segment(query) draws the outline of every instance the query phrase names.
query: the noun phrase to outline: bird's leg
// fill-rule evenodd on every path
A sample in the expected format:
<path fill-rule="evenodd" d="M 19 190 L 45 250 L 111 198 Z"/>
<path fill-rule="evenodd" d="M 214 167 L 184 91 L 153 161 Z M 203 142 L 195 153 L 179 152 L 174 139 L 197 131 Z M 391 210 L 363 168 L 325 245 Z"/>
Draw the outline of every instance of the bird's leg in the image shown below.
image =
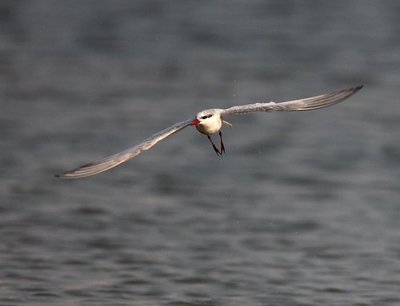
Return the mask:
<path fill-rule="evenodd" d="M 214 150 L 218 156 L 221 156 L 222 155 L 221 151 L 218 150 L 218 149 L 213 142 L 210 136 L 208 134 L 207 136 Z"/>
<path fill-rule="evenodd" d="M 225 153 L 225 147 L 223 142 L 222 135 L 221 131 L 219 131 L 220 141 L 220 154 L 223 155 L 221 154 Z"/>

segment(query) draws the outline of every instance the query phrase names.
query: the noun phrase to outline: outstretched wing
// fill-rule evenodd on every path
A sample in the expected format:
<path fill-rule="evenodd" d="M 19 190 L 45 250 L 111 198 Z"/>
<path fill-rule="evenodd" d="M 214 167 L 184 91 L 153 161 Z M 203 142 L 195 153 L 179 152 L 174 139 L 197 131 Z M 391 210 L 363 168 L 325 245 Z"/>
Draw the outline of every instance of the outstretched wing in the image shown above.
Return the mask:
<path fill-rule="evenodd" d="M 83 165 L 75 169 L 60 174 L 56 174 L 56 177 L 67 179 L 73 179 L 86 177 L 94 175 L 110 169 L 115 167 L 124 162 L 136 156 L 142 152 L 149 149 L 153 146 L 160 141 L 177 132 L 188 126 L 192 123 L 193 119 L 188 119 L 188 120 L 181 122 L 175 124 L 153 135 L 145 140 L 141 143 L 133 147 L 116 154 L 107 157 L 100 160 Z"/>
<path fill-rule="evenodd" d="M 238 114 L 236 115 L 246 114 L 252 112 L 263 111 L 261 112 L 280 111 L 307 111 L 330 106 L 340 102 L 351 96 L 363 87 L 363 85 L 353 87 L 349 88 L 339 91 L 328 93 L 313 97 L 295 100 L 288 101 L 279 103 L 272 102 L 266 103 L 258 103 L 245 105 L 235 106 L 226 109 L 221 112 L 221 116 L 222 115 Z"/>

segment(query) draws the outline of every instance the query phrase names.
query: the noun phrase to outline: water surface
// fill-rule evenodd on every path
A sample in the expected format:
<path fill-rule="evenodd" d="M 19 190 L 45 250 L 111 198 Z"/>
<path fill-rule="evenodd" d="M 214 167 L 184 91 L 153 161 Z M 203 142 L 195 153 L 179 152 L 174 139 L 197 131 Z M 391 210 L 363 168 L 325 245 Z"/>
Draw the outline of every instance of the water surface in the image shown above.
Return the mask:
<path fill-rule="evenodd" d="M 398 138 L 400 130 L 398 91 L 400 60 L 399 18 L 400 6 L 397 1 L 341 1 L 329 2 L 261 1 L 177 1 L 21 1 L 5 1 L 0 8 L 0 149 L 0 212 L 0 305 L 398 305 L 400 301 L 400 230 L 399 215 L 400 147 Z M 258 102 L 277 101 L 310 96 L 359 84 L 365 84 L 364 89 L 349 100 L 331 108 L 308 113 L 260 114 L 228 119 L 234 126 L 223 131 L 227 153 L 222 159 L 216 156 L 205 137 L 188 128 L 121 167 L 95 177 L 76 181 L 57 181 L 52 174 L 127 148 L 171 124 L 189 118 L 202 109 Z"/>

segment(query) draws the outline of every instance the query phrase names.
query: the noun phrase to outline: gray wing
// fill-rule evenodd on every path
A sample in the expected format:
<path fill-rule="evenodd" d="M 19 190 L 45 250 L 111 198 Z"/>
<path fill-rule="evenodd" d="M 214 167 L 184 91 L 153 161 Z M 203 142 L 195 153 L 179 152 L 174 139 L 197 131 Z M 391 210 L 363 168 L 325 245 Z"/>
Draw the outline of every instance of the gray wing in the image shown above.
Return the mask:
<path fill-rule="evenodd" d="M 339 91 L 328 93 L 313 97 L 295 100 L 288 101 L 279 103 L 272 102 L 266 103 L 258 103 L 238 106 L 234 106 L 226 109 L 221 112 L 221 115 L 238 114 L 236 115 L 246 114 L 252 112 L 263 111 L 261 112 L 278 111 L 307 111 L 330 106 L 340 102 L 351 96 L 363 87 L 363 84 L 358 86 L 352 87 Z"/>
<path fill-rule="evenodd" d="M 75 169 L 60 174 L 56 174 L 56 177 L 67 179 L 73 179 L 86 177 L 94 175 L 110 169 L 115 167 L 128 160 L 136 156 L 142 152 L 149 149 L 153 146 L 160 141 L 190 125 L 194 119 L 188 119 L 188 120 L 181 122 L 175 124 L 159 132 L 154 134 L 150 137 L 145 140 L 141 143 L 133 147 L 116 154 L 107 157 L 100 160 L 83 165 Z"/>

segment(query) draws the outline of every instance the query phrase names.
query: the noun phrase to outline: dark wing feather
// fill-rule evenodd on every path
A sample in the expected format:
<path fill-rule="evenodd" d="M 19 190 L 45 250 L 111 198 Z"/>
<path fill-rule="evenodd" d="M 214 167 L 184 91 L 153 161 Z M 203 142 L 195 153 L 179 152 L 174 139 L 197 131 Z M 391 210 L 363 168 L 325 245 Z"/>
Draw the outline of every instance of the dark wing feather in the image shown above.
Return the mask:
<path fill-rule="evenodd" d="M 221 114 L 224 115 L 236 114 L 238 115 L 261 111 L 263 112 L 278 111 L 305 111 L 317 109 L 330 106 L 340 102 L 351 96 L 363 87 L 363 85 L 353 87 L 349 88 L 343 90 L 330 93 L 323 94 L 318 96 L 307 98 L 288 101 L 279 103 L 272 102 L 266 103 L 258 103 L 231 107 L 224 110 Z"/>
<path fill-rule="evenodd" d="M 194 119 L 190 119 L 185 121 L 177 123 L 153 135 L 139 144 L 133 147 L 116 154 L 107 157 L 97 161 L 83 165 L 75 169 L 60 174 L 56 174 L 56 177 L 67 179 L 73 179 L 86 177 L 94 175 L 105 171 L 115 167 L 128 160 L 138 155 L 142 152 L 149 149 L 153 146 L 160 141 L 190 125 L 193 120 Z"/>

